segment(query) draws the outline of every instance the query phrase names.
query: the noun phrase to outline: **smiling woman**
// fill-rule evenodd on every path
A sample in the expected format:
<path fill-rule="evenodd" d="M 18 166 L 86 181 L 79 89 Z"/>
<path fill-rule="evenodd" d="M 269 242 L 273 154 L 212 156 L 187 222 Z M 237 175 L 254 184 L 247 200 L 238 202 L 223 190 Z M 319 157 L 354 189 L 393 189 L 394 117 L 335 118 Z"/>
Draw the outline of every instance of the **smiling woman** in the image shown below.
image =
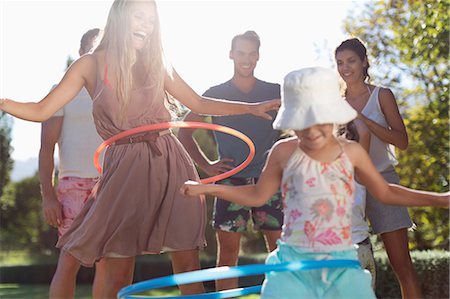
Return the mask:
<path fill-rule="evenodd" d="M 153 10 L 137 7 L 132 11 L 132 19 L 131 29 L 134 35 L 138 40 L 143 42 L 149 34 L 150 35 L 153 31 L 156 19 L 155 14 Z M 144 2 L 138 5 L 141 6 L 146 4 Z"/>
<path fill-rule="evenodd" d="M 227 79 L 229 64 L 223 57 L 227 55 L 229 46 L 227 42 L 236 32 L 242 32 L 249 29 L 256 30 L 264 41 L 261 50 L 263 58 L 259 63 L 258 76 L 266 78 L 271 82 L 281 82 L 283 75 L 293 68 L 312 64 L 330 66 L 330 61 L 328 45 L 333 45 L 344 39 L 346 35 L 342 31 L 342 22 L 349 7 L 353 10 L 359 8 L 349 1 L 308 2 L 298 1 L 288 1 L 284 2 L 251 0 L 246 2 L 234 1 L 160 1 L 159 6 L 165 52 L 178 70 L 191 84 L 195 91 L 203 91 L 216 82 L 221 82 Z M 13 95 L 19 99 L 32 99 L 44 97 L 52 87 L 61 77 L 66 65 L 67 56 L 77 57 L 77 38 L 90 28 L 103 27 L 112 1 L 2 1 L 0 8 L 2 12 L 0 41 L 2 45 L 0 52 L 0 97 Z M 11 157 L 16 160 L 26 160 L 37 155 L 39 151 L 40 124 L 28 122 L 17 119 L 13 123 L 12 144 L 14 150 Z M 18 60 L 22 66 L 27 66 L 27 72 L 17 72 Z M 317 15 L 328 21 L 321 26 L 317 21 Z M 23 88 L 23 79 L 27 80 L 27 88 Z M 23 26 L 25 18 L 31 26 Z M 253 13 L 258 5 L 258 14 Z"/>
<path fill-rule="evenodd" d="M 205 246 L 205 205 L 202 197 L 197 201 L 189 200 L 178 192 L 180 185 L 187 180 L 199 181 L 199 178 L 192 161 L 175 136 L 166 130 L 134 135 L 130 138 L 120 139 L 105 152 L 104 171 L 95 188 L 71 226 L 58 242 L 57 247 L 62 249 L 57 269 L 51 285 L 50 298 L 73 298 L 76 276 L 80 265 L 91 266 L 97 261 L 102 260 L 107 268 L 103 280 L 113 282 L 95 290 L 94 297 L 105 298 L 115 297 L 118 290 L 132 281 L 135 256 L 143 254 L 155 254 L 171 252 L 174 273 L 200 269 L 198 251 Z M 105 140 L 124 131 L 141 126 L 171 121 L 171 115 L 166 104 L 169 94 L 197 113 L 208 115 L 224 115 L 249 114 L 268 119 L 272 118 L 267 112 L 278 108 L 281 100 L 275 99 L 259 103 L 246 103 L 222 100 L 200 96 L 171 68 L 164 66 L 163 60 L 159 21 L 156 4 L 153 0 L 143 1 L 117 0 L 112 4 L 102 39 L 94 52 L 82 56 L 71 65 L 58 85 L 39 102 L 22 103 L 9 99 L 2 100 L 1 110 L 19 118 L 34 121 L 44 121 L 69 102 L 84 86 L 93 100 L 93 115 L 97 132 Z M 180 286 L 182 294 L 203 293 L 203 285 L 199 283 Z"/>

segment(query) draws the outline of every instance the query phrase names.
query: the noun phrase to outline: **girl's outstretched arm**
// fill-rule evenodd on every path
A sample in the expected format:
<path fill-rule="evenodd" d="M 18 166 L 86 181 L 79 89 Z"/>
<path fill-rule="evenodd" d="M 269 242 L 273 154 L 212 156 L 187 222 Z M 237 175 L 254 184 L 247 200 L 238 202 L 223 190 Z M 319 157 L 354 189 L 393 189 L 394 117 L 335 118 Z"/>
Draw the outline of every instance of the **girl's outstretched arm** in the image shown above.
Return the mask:
<path fill-rule="evenodd" d="M 278 190 L 280 185 L 282 174 L 282 170 L 281 163 L 283 155 L 283 151 L 280 147 L 275 145 L 271 151 L 267 160 L 266 164 L 256 185 L 236 186 L 210 184 L 204 185 L 190 181 L 185 183 L 180 189 L 181 193 L 188 196 L 209 195 L 216 196 L 234 203 L 245 206 L 256 207 L 264 205 Z"/>
<path fill-rule="evenodd" d="M 258 207 L 263 205 L 267 200 L 263 200 L 262 196 L 257 196 L 257 190 L 256 185 L 235 186 L 212 184 L 208 184 L 204 185 L 197 182 L 189 181 L 184 183 L 180 190 L 182 194 L 189 196 L 195 197 L 201 195 L 207 195 L 216 196 L 226 200 L 240 205 L 252 207 Z"/>
<path fill-rule="evenodd" d="M 266 101 L 259 103 L 249 103 L 216 99 L 200 96 L 179 76 L 174 69 L 170 73 L 166 74 L 165 81 L 165 88 L 171 95 L 189 108 L 194 113 L 202 115 L 213 115 L 217 116 L 241 114 L 251 114 L 270 120 L 273 118 L 266 112 L 273 110 L 277 110 L 280 106 L 281 100 L 277 99 Z"/>
<path fill-rule="evenodd" d="M 65 74 L 58 86 L 51 90 L 50 93 L 39 102 L 19 102 L 9 99 L 0 99 L 0 110 L 19 118 L 30 121 L 41 122 L 46 120 L 52 116 L 57 111 L 74 98 L 85 84 L 86 73 L 90 64 L 92 63 L 92 58 L 88 58 L 89 54 L 81 58 L 72 64 Z"/>
<path fill-rule="evenodd" d="M 346 146 L 346 151 L 349 155 L 355 168 L 355 173 L 371 194 L 378 200 L 386 204 L 406 206 L 419 206 L 450 207 L 450 192 L 442 193 L 431 192 L 425 191 L 415 190 L 394 184 L 388 184 L 376 169 L 366 151 L 357 143 L 348 143 Z"/>

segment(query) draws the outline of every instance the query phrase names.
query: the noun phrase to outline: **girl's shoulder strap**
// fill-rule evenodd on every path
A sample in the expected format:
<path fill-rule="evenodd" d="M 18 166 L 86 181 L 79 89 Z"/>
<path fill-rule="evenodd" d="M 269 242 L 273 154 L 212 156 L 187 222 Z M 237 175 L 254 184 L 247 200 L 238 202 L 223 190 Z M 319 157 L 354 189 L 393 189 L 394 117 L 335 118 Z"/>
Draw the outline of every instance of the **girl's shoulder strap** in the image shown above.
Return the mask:
<path fill-rule="evenodd" d="M 338 157 L 341 156 L 345 153 L 345 148 L 344 150 L 345 144 L 347 141 L 348 140 L 342 137 L 340 137 L 334 136 L 334 137 L 336 141 L 339 146 L 340 150 L 340 152 L 338 156 Z"/>
<path fill-rule="evenodd" d="M 278 141 L 275 145 L 275 146 L 280 153 L 282 153 L 283 158 L 284 162 L 283 161 L 284 166 L 287 166 L 294 156 L 299 154 L 301 151 L 299 147 L 299 141 L 297 137 L 290 137 Z"/>
<path fill-rule="evenodd" d="M 339 156 L 338 155 L 338 159 L 341 159 L 341 161 L 345 161 L 345 164 L 352 168 L 353 166 L 352 159 L 351 161 L 350 155 L 348 152 L 350 149 L 346 146 L 353 146 L 351 145 L 358 142 L 351 140 L 350 140 L 340 137 L 336 137 L 336 140 L 339 146 L 340 146 L 341 152 Z"/>

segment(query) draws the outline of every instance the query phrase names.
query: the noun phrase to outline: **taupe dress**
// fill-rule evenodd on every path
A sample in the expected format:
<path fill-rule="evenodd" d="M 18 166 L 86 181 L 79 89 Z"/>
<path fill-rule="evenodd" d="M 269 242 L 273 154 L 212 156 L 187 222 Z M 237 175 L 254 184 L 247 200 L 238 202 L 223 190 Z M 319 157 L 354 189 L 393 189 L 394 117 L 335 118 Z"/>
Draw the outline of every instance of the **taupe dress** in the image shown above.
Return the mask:
<path fill-rule="evenodd" d="M 91 196 L 67 233 L 57 242 L 57 247 L 68 252 L 86 266 L 91 266 L 102 257 L 126 257 L 149 253 L 160 253 L 164 251 L 173 251 L 188 250 L 205 247 L 204 233 L 206 216 L 204 199 L 184 197 L 179 193 L 179 189 L 186 180 L 198 180 L 198 175 L 191 159 L 177 138 L 170 133 L 156 138 L 155 143 L 162 155 L 158 156 L 150 144 L 146 142 L 109 146 L 106 150 L 102 175 Z M 121 123 L 119 104 L 114 90 L 105 77 L 104 81 L 98 78 L 93 105 L 93 115 L 97 131 L 102 138 L 106 139 L 128 129 L 148 124 L 171 121 L 171 116 L 165 104 L 163 89 L 155 93 L 150 86 L 137 89 L 132 92 L 126 120 Z"/>

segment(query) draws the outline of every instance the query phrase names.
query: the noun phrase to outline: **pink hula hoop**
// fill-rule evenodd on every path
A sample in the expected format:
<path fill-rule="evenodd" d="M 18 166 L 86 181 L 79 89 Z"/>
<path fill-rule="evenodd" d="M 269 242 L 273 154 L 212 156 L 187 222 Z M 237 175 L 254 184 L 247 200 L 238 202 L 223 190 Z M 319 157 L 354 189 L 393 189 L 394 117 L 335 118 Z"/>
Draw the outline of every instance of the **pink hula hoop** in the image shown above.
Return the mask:
<path fill-rule="evenodd" d="M 248 146 L 250 151 L 248 156 L 241 164 L 230 170 L 221 174 L 200 180 L 201 183 L 206 184 L 215 182 L 229 177 L 237 173 L 246 167 L 253 160 L 255 153 L 255 148 L 253 143 L 249 137 L 242 133 L 231 128 L 219 125 L 199 122 L 167 122 L 165 123 L 150 124 L 124 131 L 104 141 L 96 150 L 93 158 L 95 167 L 99 173 L 102 173 L 102 168 L 99 162 L 99 157 L 102 151 L 116 141 L 125 137 L 148 131 L 161 130 L 172 128 L 199 128 L 217 131 L 229 134 L 238 138 L 245 142 Z"/>

